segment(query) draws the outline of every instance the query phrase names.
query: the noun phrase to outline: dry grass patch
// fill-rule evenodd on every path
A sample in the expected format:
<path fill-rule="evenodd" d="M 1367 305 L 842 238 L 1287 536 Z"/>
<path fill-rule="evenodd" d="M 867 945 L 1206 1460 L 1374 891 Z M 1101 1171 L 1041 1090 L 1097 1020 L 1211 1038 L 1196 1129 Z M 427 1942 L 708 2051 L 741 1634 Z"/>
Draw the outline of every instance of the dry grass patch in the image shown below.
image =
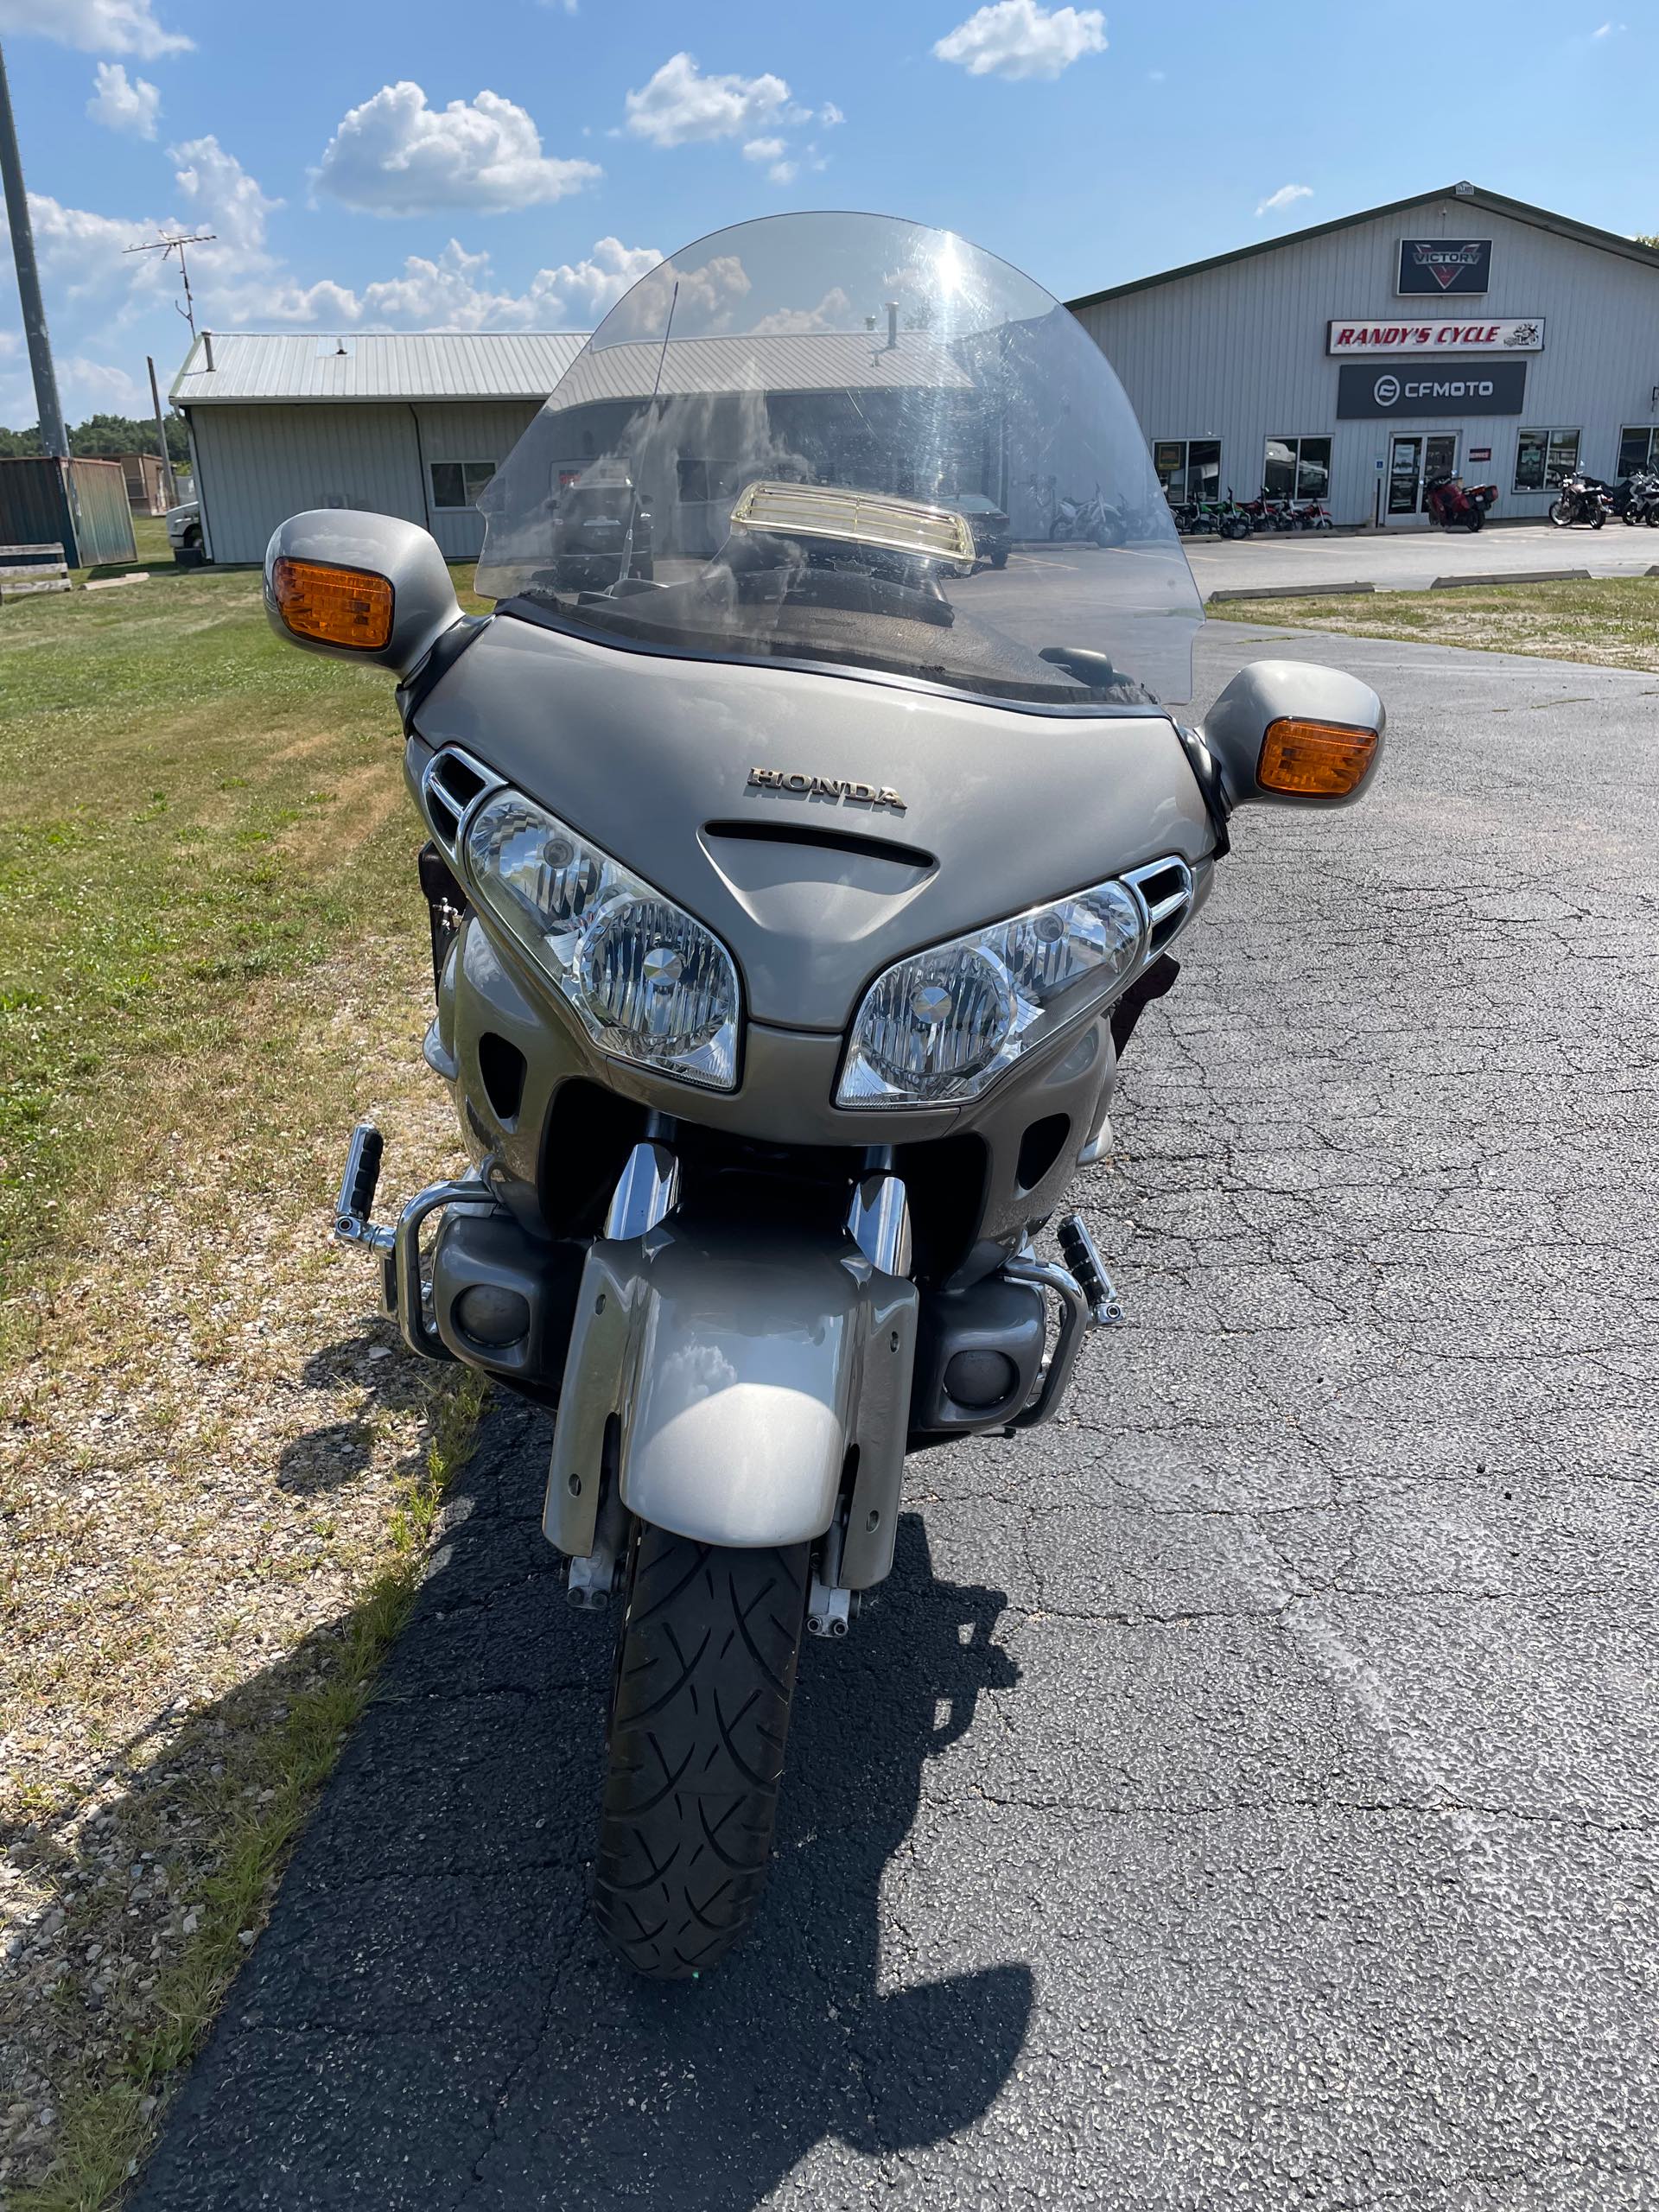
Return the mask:
<path fill-rule="evenodd" d="M 372 1271 L 329 1243 L 329 1207 L 349 1122 L 367 1111 L 387 1130 L 390 1196 L 454 1166 L 449 1104 L 418 1058 L 431 984 L 389 684 L 283 649 L 266 631 L 252 579 L 207 577 L 8 609 L 0 633 L 0 2193 L 19 2207 L 91 2208 L 111 2202 L 262 1919 L 287 1853 L 412 1597 L 445 1478 L 466 1452 L 479 1397 L 408 1357 L 374 1308 Z"/>
<path fill-rule="evenodd" d="M 1603 578 L 1588 582 L 1507 585 L 1408 593 L 1338 595 L 1250 604 L 1224 602 L 1206 611 L 1215 619 L 1400 639 L 1659 672 L 1659 578 Z"/>

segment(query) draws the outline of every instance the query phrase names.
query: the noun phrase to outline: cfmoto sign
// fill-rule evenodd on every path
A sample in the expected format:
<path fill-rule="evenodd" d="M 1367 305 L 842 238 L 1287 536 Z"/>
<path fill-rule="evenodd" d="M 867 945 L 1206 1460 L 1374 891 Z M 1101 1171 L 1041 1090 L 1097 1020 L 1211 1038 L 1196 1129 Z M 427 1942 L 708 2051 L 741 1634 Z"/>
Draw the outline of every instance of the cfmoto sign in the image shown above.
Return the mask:
<path fill-rule="evenodd" d="M 1450 364 L 1404 361 L 1389 364 L 1351 363 L 1339 367 L 1337 416 L 1339 420 L 1390 418 L 1414 419 L 1519 415 L 1524 407 L 1527 362 L 1490 362 L 1453 369 Z"/>

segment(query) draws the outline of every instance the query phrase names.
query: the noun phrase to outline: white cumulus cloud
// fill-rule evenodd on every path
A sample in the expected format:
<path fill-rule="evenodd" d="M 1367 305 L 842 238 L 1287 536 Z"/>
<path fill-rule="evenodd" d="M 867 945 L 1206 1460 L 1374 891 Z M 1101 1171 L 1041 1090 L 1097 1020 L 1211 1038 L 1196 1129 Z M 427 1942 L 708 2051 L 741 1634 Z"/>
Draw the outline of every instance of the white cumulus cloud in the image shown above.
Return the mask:
<path fill-rule="evenodd" d="M 788 84 L 775 75 L 703 74 L 693 56 L 683 50 L 660 67 L 642 88 L 627 92 L 625 103 L 627 130 L 664 148 L 741 136 L 779 121 L 806 120 L 807 111 L 792 110 Z"/>
<path fill-rule="evenodd" d="M 421 214 L 456 208 L 491 213 L 551 201 L 577 191 L 602 173 L 589 162 L 546 156 L 533 118 L 515 103 L 486 89 L 470 101 L 453 100 L 442 109 L 431 107 L 421 86 L 404 79 L 383 89 L 345 115 L 321 158 L 315 178 L 317 188 L 359 211 L 391 215 Z"/>
<path fill-rule="evenodd" d="M 1033 0 L 995 0 L 995 4 L 985 5 L 933 45 L 935 57 L 961 66 L 974 76 L 994 74 L 1007 79 L 1054 79 L 1081 57 L 1106 50 L 1105 20 L 1101 10 L 1067 6 L 1049 10 Z"/>
<path fill-rule="evenodd" d="M 186 35 L 168 31 L 155 18 L 151 0 L 0 0 L 0 32 L 33 33 L 86 52 L 132 54 L 144 60 L 192 48 L 194 42 Z"/>
<path fill-rule="evenodd" d="M 156 86 L 140 77 L 130 80 L 123 64 L 102 62 L 97 66 L 94 92 L 86 105 L 90 118 L 113 130 L 131 132 L 148 140 L 156 137 L 161 97 Z"/>
<path fill-rule="evenodd" d="M 746 143 L 742 149 L 745 158 L 754 162 L 776 161 L 785 154 L 786 141 L 778 137 L 755 138 Z"/>
<path fill-rule="evenodd" d="M 1255 212 L 1258 217 L 1287 207 L 1300 200 L 1313 196 L 1313 188 L 1302 184 L 1287 183 L 1264 198 L 1258 205 Z"/>

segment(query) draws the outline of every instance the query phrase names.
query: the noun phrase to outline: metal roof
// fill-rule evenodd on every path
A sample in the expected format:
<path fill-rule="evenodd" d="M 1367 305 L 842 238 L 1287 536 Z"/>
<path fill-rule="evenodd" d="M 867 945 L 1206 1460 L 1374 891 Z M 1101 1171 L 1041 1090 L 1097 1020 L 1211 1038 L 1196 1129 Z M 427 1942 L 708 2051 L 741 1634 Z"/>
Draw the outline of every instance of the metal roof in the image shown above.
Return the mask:
<path fill-rule="evenodd" d="M 586 343 L 587 333 L 257 334 L 214 332 L 198 336 L 171 388 L 170 398 L 181 406 L 224 403 L 543 400 Z"/>
<path fill-rule="evenodd" d="M 876 389 L 974 389 L 973 380 L 953 354 L 918 334 L 906 333 L 891 346 L 882 334 L 814 332 L 671 340 L 665 347 L 653 341 L 627 341 L 584 353 L 557 392 L 561 409 L 602 401 L 649 397 L 654 391 L 665 397 L 749 392 L 815 392 Z"/>
<path fill-rule="evenodd" d="M 1466 181 L 1416 194 L 1296 231 L 1255 242 L 1237 249 L 1075 298 L 1066 303 L 1073 311 L 1136 293 L 1435 201 L 1449 200 L 1540 228 L 1571 240 L 1615 253 L 1659 271 L 1659 253 L 1633 239 L 1477 187 Z"/>

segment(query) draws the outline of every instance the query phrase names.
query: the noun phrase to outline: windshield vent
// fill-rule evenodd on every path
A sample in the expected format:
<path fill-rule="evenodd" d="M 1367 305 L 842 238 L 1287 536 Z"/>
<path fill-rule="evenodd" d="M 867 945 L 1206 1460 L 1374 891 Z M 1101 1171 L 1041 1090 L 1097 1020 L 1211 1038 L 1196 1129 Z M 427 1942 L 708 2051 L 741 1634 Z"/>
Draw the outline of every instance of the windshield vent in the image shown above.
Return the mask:
<path fill-rule="evenodd" d="M 1194 890 L 1192 874 L 1184 861 L 1174 856 L 1127 872 L 1124 877 L 1145 910 L 1150 952 L 1161 953 L 1184 925 L 1192 911 Z"/>
<path fill-rule="evenodd" d="M 501 779 L 460 749 L 450 747 L 435 753 L 422 776 L 421 788 L 423 810 L 435 841 L 448 857 L 455 858 L 462 822 L 476 799 L 501 787 Z"/>

